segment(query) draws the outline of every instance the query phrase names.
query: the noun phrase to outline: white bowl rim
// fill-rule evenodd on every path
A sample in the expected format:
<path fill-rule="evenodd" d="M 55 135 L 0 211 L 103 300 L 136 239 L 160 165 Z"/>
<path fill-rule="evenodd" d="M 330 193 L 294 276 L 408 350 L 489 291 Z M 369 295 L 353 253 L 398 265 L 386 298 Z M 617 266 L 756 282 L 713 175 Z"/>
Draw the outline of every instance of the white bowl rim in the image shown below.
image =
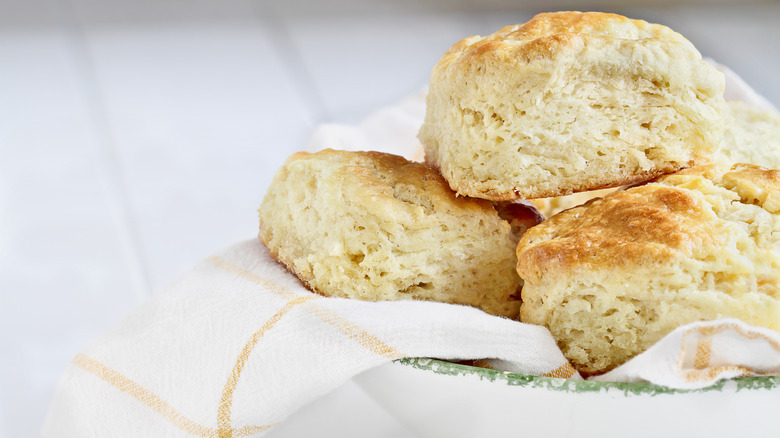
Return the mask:
<path fill-rule="evenodd" d="M 690 393 L 717 391 L 723 391 L 731 382 L 735 385 L 736 391 L 747 390 L 767 390 L 780 389 L 780 376 L 775 375 L 771 376 L 745 377 L 721 380 L 710 386 L 698 389 L 677 389 L 646 382 L 605 382 L 586 380 L 579 380 L 537 376 L 484 368 L 429 358 L 404 358 L 393 361 L 401 365 L 409 366 L 419 370 L 432 372 L 439 375 L 456 376 L 472 376 L 490 382 L 503 382 L 509 386 L 517 386 L 531 388 L 539 388 L 561 392 L 590 393 L 611 390 L 622 391 L 626 396 L 637 395 L 650 395 Z"/>

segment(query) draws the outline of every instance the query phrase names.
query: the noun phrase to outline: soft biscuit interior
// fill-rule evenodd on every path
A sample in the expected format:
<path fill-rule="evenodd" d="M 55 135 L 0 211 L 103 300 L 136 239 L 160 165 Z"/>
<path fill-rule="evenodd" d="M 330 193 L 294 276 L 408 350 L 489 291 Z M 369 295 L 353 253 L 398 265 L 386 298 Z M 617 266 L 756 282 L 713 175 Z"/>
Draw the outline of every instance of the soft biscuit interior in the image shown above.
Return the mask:
<path fill-rule="evenodd" d="M 393 155 L 369 152 L 347 152 L 327 150 L 316 154 L 298 154 L 292 157 L 276 175 L 259 211 L 261 220 L 260 237 L 270 249 L 272 254 L 314 290 L 324 294 L 371 300 L 423 299 L 476 306 L 490 313 L 515 318 L 519 310 L 518 290 L 521 283 L 515 269 L 515 249 L 518 238 L 509 222 L 501 218 L 491 203 L 481 200 L 457 197 L 437 172 L 422 163 L 414 163 Z"/>

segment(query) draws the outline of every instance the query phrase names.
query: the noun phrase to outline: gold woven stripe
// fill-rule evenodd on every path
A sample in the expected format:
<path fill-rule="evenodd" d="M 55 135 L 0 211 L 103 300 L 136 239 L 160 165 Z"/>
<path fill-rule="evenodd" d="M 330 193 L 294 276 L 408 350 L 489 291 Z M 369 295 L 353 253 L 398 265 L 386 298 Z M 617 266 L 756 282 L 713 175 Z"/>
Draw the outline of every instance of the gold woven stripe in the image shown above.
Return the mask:
<path fill-rule="evenodd" d="M 387 357 L 392 359 L 405 357 L 393 347 L 385 343 L 374 335 L 331 310 L 313 303 L 308 303 L 304 309 L 324 322 L 333 326 L 349 337 L 354 340 L 367 349 L 376 354 L 383 357 Z"/>
<path fill-rule="evenodd" d="M 233 429 L 233 437 L 236 438 L 243 437 L 255 434 L 269 429 L 278 425 L 280 423 L 276 423 L 265 426 L 248 426 L 240 428 Z"/>
<path fill-rule="evenodd" d="M 278 295 L 288 298 L 295 296 L 295 294 L 284 286 L 277 284 L 267 279 L 234 265 L 222 257 L 216 256 L 210 256 L 206 261 L 219 268 L 237 275 L 257 284 Z"/>
<path fill-rule="evenodd" d="M 694 330 L 689 331 L 685 333 L 685 337 L 689 336 L 692 332 L 697 332 L 703 336 L 710 337 L 728 330 L 733 330 L 740 334 L 743 337 L 749 339 L 761 339 L 767 342 L 775 350 L 780 353 L 780 345 L 772 339 L 760 333 L 744 329 L 739 325 L 729 323 L 731 324 L 724 324 L 706 327 L 699 327 Z"/>
<path fill-rule="evenodd" d="M 705 381 L 709 381 L 713 380 L 723 373 L 731 371 L 735 371 L 739 372 L 738 377 L 742 377 L 760 373 L 755 373 L 751 370 L 742 366 L 728 365 L 714 367 L 697 370 L 687 370 L 682 373 L 683 378 L 687 381 L 692 382 Z"/>
<path fill-rule="evenodd" d="M 697 346 L 696 353 L 694 363 L 693 365 L 695 369 L 700 370 L 709 367 L 711 354 L 712 344 L 712 340 L 710 339 L 700 340 Z"/>
<path fill-rule="evenodd" d="M 780 352 L 780 344 L 760 333 L 744 329 L 740 326 L 736 324 L 720 324 L 715 326 L 699 327 L 686 331 L 683 336 L 681 352 L 677 362 L 678 369 L 685 380 L 690 381 L 708 381 L 713 380 L 721 374 L 727 372 L 738 372 L 740 376 L 761 375 L 765 375 L 765 373 L 761 373 L 742 366 L 728 365 L 709 367 L 709 363 L 711 359 L 712 347 L 712 343 L 711 339 L 701 340 L 697 343 L 697 348 L 693 370 L 683 370 L 683 365 L 684 359 L 687 355 L 686 345 L 688 337 L 698 334 L 705 338 L 709 338 L 728 330 L 734 330 L 746 339 L 761 339 L 765 341 L 775 350 Z M 703 365 L 704 361 L 705 350 L 706 348 L 706 365 Z"/>
<path fill-rule="evenodd" d="M 252 351 L 257 344 L 266 332 L 272 328 L 282 317 L 296 306 L 312 299 L 319 298 L 315 295 L 299 296 L 291 300 L 280 310 L 274 315 L 256 332 L 253 335 L 243 348 L 237 359 L 230 376 L 223 389 L 217 416 L 218 438 L 231 438 L 235 437 L 235 431 L 232 427 L 232 408 L 234 392 L 239 380 L 242 371 Z"/>
<path fill-rule="evenodd" d="M 142 386 L 109 367 L 80 353 L 73 358 L 72 363 L 76 366 L 94 375 L 144 404 L 179 429 L 191 434 L 203 437 L 217 437 L 217 431 L 212 428 L 198 424 L 182 415 L 161 398 Z"/>
<path fill-rule="evenodd" d="M 559 367 L 549 372 L 543 374 L 540 376 L 546 377 L 561 378 L 566 379 L 570 378 L 576 374 L 576 371 L 571 364 L 567 362 Z"/>
<path fill-rule="evenodd" d="M 321 306 L 310 303 L 303 307 L 307 311 L 320 319 L 324 322 L 337 328 L 345 334 L 379 356 L 394 358 L 406 357 L 393 348 L 382 341 L 374 335 L 355 325 L 343 317 Z M 213 256 L 206 260 L 222 269 L 240 276 L 263 287 L 267 288 L 273 292 L 294 297 L 294 293 L 268 279 L 261 277 L 235 265 L 223 258 L 217 256 Z"/>

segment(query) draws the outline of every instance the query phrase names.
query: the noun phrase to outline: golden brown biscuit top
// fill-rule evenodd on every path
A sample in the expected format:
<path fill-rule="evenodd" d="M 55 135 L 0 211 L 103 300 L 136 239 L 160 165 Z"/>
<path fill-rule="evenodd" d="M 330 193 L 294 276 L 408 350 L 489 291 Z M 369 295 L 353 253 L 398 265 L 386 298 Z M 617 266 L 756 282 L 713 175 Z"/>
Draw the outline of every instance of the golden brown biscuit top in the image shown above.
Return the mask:
<path fill-rule="evenodd" d="M 481 57 L 486 55 L 524 59 L 528 62 L 534 59 L 543 58 L 548 59 L 568 47 L 580 49 L 596 39 L 605 39 L 635 41 L 645 44 L 653 41 L 660 42 L 672 42 L 686 45 L 688 49 L 695 51 L 693 45 L 678 33 L 665 26 L 628 18 L 615 14 L 596 12 L 579 12 L 569 11 L 538 14 L 529 21 L 521 25 L 506 26 L 497 32 L 485 37 L 474 36 L 463 39 L 452 47 L 442 59 L 445 63 L 465 53 L 469 57 Z"/>
<path fill-rule="evenodd" d="M 668 37 L 670 30 L 664 26 L 648 23 L 642 20 L 631 19 L 616 14 L 597 12 L 562 11 L 562 12 L 540 13 L 522 25 L 508 26 L 500 30 L 497 34 L 504 34 L 504 40 L 526 41 L 557 34 L 579 34 L 599 36 L 601 35 L 633 40 L 660 37 Z"/>
<path fill-rule="evenodd" d="M 662 177 L 648 184 L 623 190 L 560 213 L 526 232 L 518 246 L 518 272 L 526 281 L 535 282 L 551 271 L 572 272 L 605 268 L 616 268 L 626 265 L 648 267 L 680 254 L 692 255 L 703 248 L 726 240 L 725 236 L 730 232 L 713 207 L 716 202 L 735 202 L 758 206 L 771 213 L 777 214 L 780 206 L 780 172 L 746 164 L 736 164 L 728 171 L 713 165 L 695 167 Z"/>
<path fill-rule="evenodd" d="M 341 187 L 342 192 L 337 196 L 344 196 L 357 203 L 364 201 L 366 205 L 370 205 L 392 216 L 396 214 L 412 213 L 422 207 L 425 213 L 429 214 L 435 211 L 456 214 L 469 214 L 484 210 L 493 210 L 492 204 L 485 200 L 457 197 L 442 176 L 432 168 L 422 163 L 408 161 L 403 157 L 374 151 L 360 152 L 342 151 L 328 149 L 315 153 L 300 152 L 288 157 L 285 167 L 305 165 L 322 169 L 338 182 L 334 187 Z"/>
<path fill-rule="evenodd" d="M 518 270 L 526 281 L 540 278 L 547 270 L 559 270 L 594 269 L 604 266 L 618 267 L 627 262 L 635 262 L 640 259 L 655 260 L 668 256 L 676 249 L 688 250 L 708 237 L 709 233 L 699 234 L 698 230 L 704 228 L 708 222 L 706 208 L 700 200 L 679 189 L 651 184 L 623 191 L 561 213 L 526 232 L 518 247 Z"/>

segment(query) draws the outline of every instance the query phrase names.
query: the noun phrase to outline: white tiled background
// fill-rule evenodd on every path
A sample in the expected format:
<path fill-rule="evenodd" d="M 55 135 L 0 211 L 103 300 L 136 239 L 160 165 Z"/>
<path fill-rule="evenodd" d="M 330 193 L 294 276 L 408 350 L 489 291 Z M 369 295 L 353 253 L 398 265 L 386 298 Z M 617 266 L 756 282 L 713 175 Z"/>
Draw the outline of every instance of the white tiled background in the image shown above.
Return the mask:
<path fill-rule="evenodd" d="M 703 54 L 728 65 L 778 107 L 780 101 L 780 1 L 730 3 L 723 1 L 653 2 L 599 1 L 586 3 L 509 0 L 407 0 L 392 2 L 348 0 L 309 1 L 213 0 L 0 0 L 0 437 L 37 436 L 51 396 L 68 361 L 90 341 L 191 266 L 217 249 L 256 235 L 256 210 L 274 171 L 289 154 L 301 148 L 314 125 L 323 122 L 351 122 L 422 87 L 440 54 L 463 36 L 490 33 L 504 25 L 523 22 L 535 12 L 558 9 L 611 10 L 671 26 L 692 40 Z M 351 383 L 294 415 L 270 436 L 413 436 Z"/>

